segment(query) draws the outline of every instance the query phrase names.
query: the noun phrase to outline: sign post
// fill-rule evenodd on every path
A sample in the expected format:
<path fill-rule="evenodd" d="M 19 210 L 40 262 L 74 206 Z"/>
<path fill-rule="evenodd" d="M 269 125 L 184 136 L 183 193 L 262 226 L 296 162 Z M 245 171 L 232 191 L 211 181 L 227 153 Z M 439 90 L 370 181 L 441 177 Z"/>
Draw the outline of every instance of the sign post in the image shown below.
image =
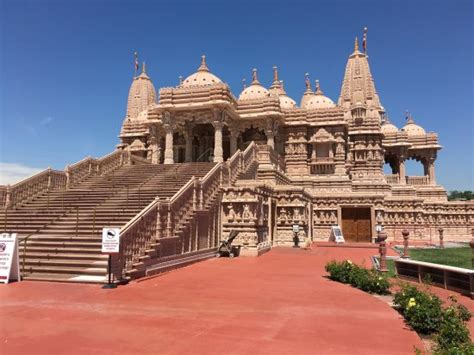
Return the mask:
<path fill-rule="evenodd" d="M 299 239 L 298 235 L 299 231 L 299 225 L 297 224 L 293 224 L 292 229 L 294 234 L 293 241 L 294 243 L 293 248 L 299 248 Z"/>
<path fill-rule="evenodd" d="M 108 289 L 113 289 L 118 286 L 112 282 L 112 273 L 111 269 L 112 263 L 112 254 L 119 253 L 120 247 L 120 228 L 112 228 L 104 227 L 102 231 L 102 253 L 108 253 L 108 283 L 101 288 Z"/>
<path fill-rule="evenodd" d="M 10 282 L 10 280 L 14 280 L 21 281 L 20 274 L 19 264 L 18 247 L 18 241 L 16 233 L 11 234 L 7 233 L 2 233 L 0 236 L 0 281 L 6 284 Z"/>
<path fill-rule="evenodd" d="M 335 241 L 337 243 L 345 243 L 345 240 L 341 229 L 339 225 L 335 225 L 331 227 L 331 232 L 330 239 Z"/>

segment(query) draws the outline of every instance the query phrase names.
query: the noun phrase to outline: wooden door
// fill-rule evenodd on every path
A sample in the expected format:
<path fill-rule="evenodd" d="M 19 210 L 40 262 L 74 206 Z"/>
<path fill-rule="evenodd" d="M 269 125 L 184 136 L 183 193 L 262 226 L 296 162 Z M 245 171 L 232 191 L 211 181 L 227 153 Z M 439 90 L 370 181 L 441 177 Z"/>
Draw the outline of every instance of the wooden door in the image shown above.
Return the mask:
<path fill-rule="evenodd" d="M 370 242 L 372 233 L 371 232 L 371 217 L 370 208 L 342 208 L 342 229 L 344 237 L 347 242 Z"/>

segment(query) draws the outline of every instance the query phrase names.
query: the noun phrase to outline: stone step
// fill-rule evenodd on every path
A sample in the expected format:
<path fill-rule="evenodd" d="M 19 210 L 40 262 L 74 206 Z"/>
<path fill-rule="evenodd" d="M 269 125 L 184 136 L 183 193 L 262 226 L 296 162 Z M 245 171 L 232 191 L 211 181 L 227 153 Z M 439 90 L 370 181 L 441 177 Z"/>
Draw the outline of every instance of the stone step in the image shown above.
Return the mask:
<path fill-rule="evenodd" d="M 22 277 L 23 280 L 28 281 L 36 281 L 59 282 L 63 282 L 86 283 L 92 283 L 101 284 L 106 283 L 107 279 L 106 275 L 85 275 L 69 274 L 65 273 L 61 274 L 42 272 L 34 272 L 26 275 Z"/>

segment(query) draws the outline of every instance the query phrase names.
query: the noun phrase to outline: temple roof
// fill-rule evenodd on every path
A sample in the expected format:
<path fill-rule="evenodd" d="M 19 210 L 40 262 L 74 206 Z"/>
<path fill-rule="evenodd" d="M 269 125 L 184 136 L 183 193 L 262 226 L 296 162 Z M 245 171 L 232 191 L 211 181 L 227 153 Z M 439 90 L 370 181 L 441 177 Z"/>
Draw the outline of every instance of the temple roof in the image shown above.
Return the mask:
<path fill-rule="evenodd" d="M 359 51 L 358 42 L 357 38 L 356 38 L 353 52 L 348 59 L 338 104 L 346 109 L 350 109 L 351 105 L 362 104 L 379 109 L 381 108 L 380 100 L 376 90 L 374 82 L 370 69 L 367 55 Z"/>
<path fill-rule="evenodd" d="M 207 65 L 205 54 L 201 58 L 201 64 L 197 71 L 186 78 L 180 85 L 183 87 L 197 86 L 210 85 L 218 83 L 222 83 L 222 80 L 215 75 L 211 73 Z"/>
<path fill-rule="evenodd" d="M 126 120 L 133 120 L 137 119 L 140 113 L 148 108 L 149 104 L 156 103 L 156 93 L 155 88 L 150 78 L 146 73 L 146 67 L 144 62 L 142 68 L 141 74 L 133 79 L 129 92 L 128 99 L 127 109 Z"/>
<path fill-rule="evenodd" d="M 267 97 L 270 96 L 270 92 L 264 87 L 262 85 L 258 80 L 257 75 L 257 70 L 253 68 L 252 77 L 253 81 L 252 79 L 251 85 L 247 87 L 243 90 L 239 96 L 239 101 L 242 100 L 251 100 L 262 99 Z"/>

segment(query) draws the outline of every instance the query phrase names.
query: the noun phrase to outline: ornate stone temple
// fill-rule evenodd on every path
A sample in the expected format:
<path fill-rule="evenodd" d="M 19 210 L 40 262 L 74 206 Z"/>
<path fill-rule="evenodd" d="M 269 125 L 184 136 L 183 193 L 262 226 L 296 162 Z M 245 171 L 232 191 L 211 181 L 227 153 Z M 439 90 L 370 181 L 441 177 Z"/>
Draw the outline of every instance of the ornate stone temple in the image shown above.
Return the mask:
<path fill-rule="evenodd" d="M 116 225 L 122 228 L 123 251 L 114 260 L 115 278 L 135 277 L 155 272 L 157 266 L 211 252 L 234 230 L 240 232 L 233 243 L 241 246 L 241 255 L 257 255 L 276 245 L 292 245 L 295 228 L 300 238 L 310 238 L 314 241 L 330 241 L 332 226 L 339 225 L 347 242 L 375 242 L 376 228 L 384 228 L 390 240 L 402 240 L 401 230 L 408 229 L 412 240 L 435 243 L 438 239 L 439 228 L 443 228 L 445 240 L 470 240 L 474 218 L 474 204 L 470 202 L 448 202 L 445 189 L 435 181 L 435 163 L 440 146 L 437 133 L 427 132 L 407 113 L 406 124 L 400 129 L 389 121 L 376 89 L 367 54 L 359 49 L 357 41 L 348 59 L 337 103 L 325 95 L 321 84 L 316 80 L 314 87 L 306 74 L 300 105 L 287 95 L 277 67 L 273 67 L 273 81 L 268 89 L 260 82 L 256 68 L 252 72 L 252 80 L 236 98 L 230 87 L 210 70 L 204 55 L 196 72 L 181 80 L 176 87 L 163 87 L 157 93 L 143 63 L 142 73 L 133 78 L 129 93 L 127 110 L 116 151 L 101 159 L 88 158 L 66 168 L 65 172 L 47 171 L 38 177 L 1 190 L 1 196 L 6 216 L 10 207 L 15 210 L 3 219 L 5 224 L 33 204 L 44 204 L 56 204 L 73 194 L 80 194 L 81 189 L 116 189 L 116 196 L 121 196 L 121 217 L 128 210 L 132 199 L 135 210 Z M 84 234 L 96 232 L 95 228 L 111 221 L 96 216 L 103 206 L 109 206 L 107 200 L 81 215 L 79 209 L 62 211 L 94 225 L 85 229 Z M 425 170 L 423 176 L 407 176 L 405 165 L 409 158 L 420 162 Z M 390 164 L 391 174 L 384 174 L 384 164 Z M 22 243 L 32 246 L 41 236 Z M 34 276 L 42 271 L 33 266 L 30 270 Z M 76 238 L 80 232 L 80 223 L 76 222 Z M 50 190 L 57 194 L 50 200 Z M 62 216 L 51 224 L 59 224 Z"/>
<path fill-rule="evenodd" d="M 299 224 L 303 234 L 310 235 L 313 240 L 328 240 L 331 225 L 341 225 L 346 241 L 374 241 L 376 225 L 382 225 L 391 239 L 400 239 L 401 229 L 408 227 L 416 239 L 429 240 L 437 237 L 440 225 L 452 239 L 462 240 L 470 237 L 469 227 L 474 219 L 472 202 L 447 202 L 446 191 L 435 180 L 435 162 L 440 146 L 437 133 L 427 132 L 407 113 L 406 124 L 400 130 L 389 121 L 376 89 L 366 53 L 360 51 L 356 39 L 354 51 L 348 58 L 339 98 L 336 103 L 325 95 L 317 79 L 314 92 L 308 74 L 305 81 L 306 88 L 299 104 L 287 95 L 277 69 L 273 67 L 273 83 L 266 89 L 258 79 L 257 70 L 253 69 L 251 83 L 235 98 L 228 85 L 210 71 L 204 55 L 197 71 L 178 83 L 178 87 L 162 88 L 156 96 L 150 77 L 144 71 L 133 80 L 129 96 L 129 105 L 120 136 L 122 142 L 118 147 L 155 164 L 207 161 L 218 163 L 229 160 L 238 149 L 244 151 L 254 141 L 259 164 L 253 173 L 224 188 L 221 206 L 221 225 L 223 236 L 232 229 L 242 229 L 241 242 L 256 244 L 267 241 L 274 245 L 292 243 L 292 224 Z M 409 158 L 423 163 L 424 176 L 407 176 L 404 165 Z M 386 175 L 383 170 L 384 162 L 390 165 L 393 174 Z"/>

